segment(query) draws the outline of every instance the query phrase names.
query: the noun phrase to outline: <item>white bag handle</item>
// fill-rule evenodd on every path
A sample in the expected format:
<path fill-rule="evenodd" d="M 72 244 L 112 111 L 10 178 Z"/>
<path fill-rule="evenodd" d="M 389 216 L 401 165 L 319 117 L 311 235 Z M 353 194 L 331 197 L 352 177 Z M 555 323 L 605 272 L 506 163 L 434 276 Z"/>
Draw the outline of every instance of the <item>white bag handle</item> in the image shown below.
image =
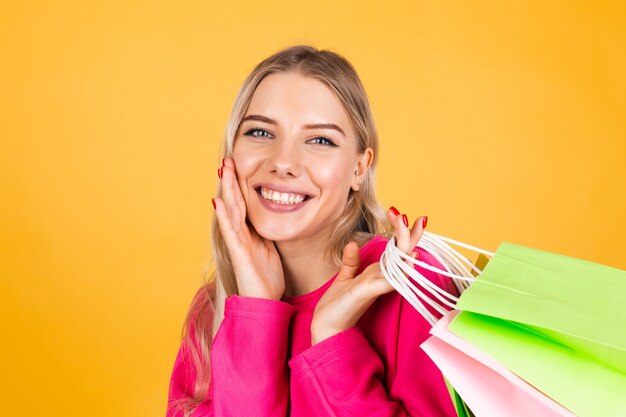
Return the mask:
<path fill-rule="evenodd" d="M 474 251 L 492 257 L 494 253 L 429 232 L 425 231 L 418 242 L 417 247 L 421 248 L 429 253 L 443 265 L 445 271 L 411 257 L 397 248 L 394 236 L 388 242 L 385 250 L 381 256 L 380 263 L 382 273 L 390 284 L 433 326 L 439 319 L 426 308 L 426 303 L 442 315 L 455 308 L 458 298 L 439 287 L 426 278 L 413 267 L 407 264 L 405 260 L 429 270 L 451 278 L 461 294 L 476 278 L 471 274 L 470 269 L 480 275 L 482 271 L 449 245 L 448 242 Z M 424 291 L 430 293 L 435 299 L 426 295 Z M 412 277 L 412 282 L 407 276 Z"/>

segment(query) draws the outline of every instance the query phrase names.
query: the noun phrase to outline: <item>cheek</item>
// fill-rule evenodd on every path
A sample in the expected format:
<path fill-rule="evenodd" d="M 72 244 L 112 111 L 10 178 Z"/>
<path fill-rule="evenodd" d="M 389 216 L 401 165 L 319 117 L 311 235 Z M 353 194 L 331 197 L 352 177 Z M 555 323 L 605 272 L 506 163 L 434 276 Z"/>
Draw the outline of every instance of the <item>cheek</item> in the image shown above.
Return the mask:
<path fill-rule="evenodd" d="M 344 195 L 350 185 L 349 174 L 346 170 L 347 163 L 343 161 L 340 161 L 336 163 L 319 164 L 315 172 L 315 177 L 320 187 L 334 194 L 338 197 Z"/>
<path fill-rule="evenodd" d="M 244 147 L 234 147 L 232 158 L 234 160 L 238 182 L 244 196 L 245 197 L 248 191 L 246 188 L 247 180 L 258 167 L 258 165 L 262 160 L 258 152 L 252 152 Z"/>

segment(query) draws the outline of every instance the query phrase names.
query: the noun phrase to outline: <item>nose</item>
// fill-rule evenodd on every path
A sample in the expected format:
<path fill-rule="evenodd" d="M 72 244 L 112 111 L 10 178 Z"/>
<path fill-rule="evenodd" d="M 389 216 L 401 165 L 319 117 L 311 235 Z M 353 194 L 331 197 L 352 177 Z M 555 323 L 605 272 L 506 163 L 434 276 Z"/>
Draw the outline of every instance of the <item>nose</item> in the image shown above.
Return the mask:
<path fill-rule="evenodd" d="M 268 167 L 271 173 L 274 173 L 281 177 L 298 177 L 300 173 L 302 161 L 302 156 L 296 140 L 282 138 L 274 141 L 270 154 L 267 160 Z"/>

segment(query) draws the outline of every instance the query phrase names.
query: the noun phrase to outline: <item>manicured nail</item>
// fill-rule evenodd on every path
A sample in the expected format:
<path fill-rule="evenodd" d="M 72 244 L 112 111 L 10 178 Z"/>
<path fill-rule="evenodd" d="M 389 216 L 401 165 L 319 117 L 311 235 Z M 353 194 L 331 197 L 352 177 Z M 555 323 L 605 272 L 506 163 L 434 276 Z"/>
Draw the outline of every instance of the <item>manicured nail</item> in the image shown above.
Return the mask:
<path fill-rule="evenodd" d="M 405 213 L 404 215 L 403 213 L 402 218 L 402 219 L 406 227 L 407 226 L 408 228 L 408 219 Z"/>
<path fill-rule="evenodd" d="M 222 176 L 222 168 L 220 168 L 217 170 L 218 176 L 221 180 Z"/>
<path fill-rule="evenodd" d="M 426 215 L 423 219 L 422 223 L 422 227 L 425 228 L 427 223 L 428 218 Z"/>
<path fill-rule="evenodd" d="M 224 165 L 225 159 L 222 159 L 222 163 L 221 167 L 225 166 Z"/>
<path fill-rule="evenodd" d="M 396 208 L 392 206 L 391 208 L 390 206 L 390 209 L 396 216 L 400 214 L 400 213 Z"/>
<path fill-rule="evenodd" d="M 216 207 L 215 200 L 216 199 L 212 198 L 212 203 L 215 210 Z"/>

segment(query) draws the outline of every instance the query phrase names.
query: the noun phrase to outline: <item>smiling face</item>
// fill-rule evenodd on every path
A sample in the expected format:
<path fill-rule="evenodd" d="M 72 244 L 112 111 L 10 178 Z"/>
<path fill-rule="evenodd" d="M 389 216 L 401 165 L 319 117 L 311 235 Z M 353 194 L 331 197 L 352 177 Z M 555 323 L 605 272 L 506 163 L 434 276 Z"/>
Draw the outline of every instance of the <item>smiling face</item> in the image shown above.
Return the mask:
<path fill-rule="evenodd" d="M 280 72 L 268 75 L 257 86 L 235 138 L 233 153 L 239 185 L 246 203 L 248 220 L 262 237 L 278 242 L 325 236 L 330 233 L 333 222 L 343 214 L 351 187 L 357 187 L 374 157 L 370 147 L 363 154 L 358 153 L 356 137 L 347 114 L 338 98 L 333 94 L 332 90 L 321 81 L 295 73 Z"/>

